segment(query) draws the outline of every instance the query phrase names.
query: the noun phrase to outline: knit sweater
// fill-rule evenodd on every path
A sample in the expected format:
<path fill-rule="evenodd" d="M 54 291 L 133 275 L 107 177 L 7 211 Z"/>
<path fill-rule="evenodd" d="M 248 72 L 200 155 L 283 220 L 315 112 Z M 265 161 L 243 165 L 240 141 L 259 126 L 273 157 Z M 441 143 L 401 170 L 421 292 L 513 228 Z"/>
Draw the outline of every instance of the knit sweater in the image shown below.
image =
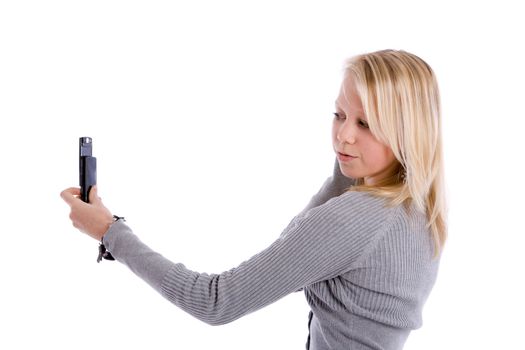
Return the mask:
<path fill-rule="evenodd" d="M 124 222 L 116 221 L 102 239 L 106 247 L 117 260 L 125 264 L 168 300 L 195 317 L 211 325 L 225 324 L 266 306 L 293 292 L 303 290 L 311 310 L 309 326 L 310 330 L 307 347 L 312 350 L 339 349 L 402 349 L 410 331 L 421 326 L 422 308 L 436 279 L 439 259 L 433 259 L 433 247 L 425 215 L 410 207 L 401 206 L 393 207 L 387 205 L 384 199 L 362 192 L 345 192 L 339 196 L 341 183 L 335 185 L 331 177 L 303 211 L 292 220 L 282 233 L 269 247 L 232 269 L 219 274 L 208 274 L 191 271 L 182 264 L 170 261 L 141 242 Z"/>

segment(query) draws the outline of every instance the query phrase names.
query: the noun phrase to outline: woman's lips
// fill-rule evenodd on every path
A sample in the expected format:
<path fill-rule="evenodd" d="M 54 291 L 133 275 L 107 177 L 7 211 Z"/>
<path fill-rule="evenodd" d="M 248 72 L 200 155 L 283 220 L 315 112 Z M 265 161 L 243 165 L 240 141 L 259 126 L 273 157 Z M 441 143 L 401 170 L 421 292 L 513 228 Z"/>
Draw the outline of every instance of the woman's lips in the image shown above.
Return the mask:
<path fill-rule="evenodd" d="M 356 157 L 339 152 L 337 152 L 337 156 L 338 160 L 345 162 L 348 162 L 352 160 L 358 158 Z"/>

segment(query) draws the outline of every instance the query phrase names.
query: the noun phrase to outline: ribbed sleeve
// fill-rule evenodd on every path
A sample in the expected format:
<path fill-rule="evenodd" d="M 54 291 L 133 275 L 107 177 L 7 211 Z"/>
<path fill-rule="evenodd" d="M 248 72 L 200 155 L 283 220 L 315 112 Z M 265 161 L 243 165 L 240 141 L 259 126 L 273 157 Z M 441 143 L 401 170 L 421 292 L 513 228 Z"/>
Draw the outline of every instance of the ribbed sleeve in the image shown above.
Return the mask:
<path fill-rule="evenodd" d="M 137 236 L 133 234 L 132 230 L 121 219 L 111 225 L 109 229 L 103 237 L 103 242 L 107 250 L 110 251 L 115 259 L 126 265 L 138 276 L 148 283 L 158 292 L 162 292 L 161 284 L 162 280 L 168 271 L 173 267 L 173 263 L 141 242 Z"/>
<path fill-rule="evenodd" d="M 177 265 L 169 271 L 162 284 L 163 292 L 168 299 L 192 315 L 210 324 L 220 324 L 227 323 L 265 306 L 294 291 L 319 281 L 333 277 L 351 268 L 352 264 L 381 231 L 384 221 L 370 215 L 369 211 L 382 210 L 380 200 L 362 200 L 364 196 L 356 193 L 349 193 L 341 198 L 337 198 L 294 219 L 278 240 L 266 249 L 233 269 L 222 274 L 210 275 L 197 273 L 187 269 L 182 265 Z M 346 219 L 350 214 L 357 219 Z"/>
<path fill-rule="evenodd" d="M 129 229 L 125 224 L 113 225 L 104 241 L 114 256 L 128 265 L 132 270 L 158 290 L 168 299 L 185 311 L 205 322 L 214 325 L 227 323 L 267 305 L 292 292 L 316 282 L 333 277 L 350 269 L 366 248 L 382 231 L 388 216 L 382 200 L 360 193 L 351 192 L 338 197 L 295 218 L 288 226 L 277 240 L 266 249 L 231 270 L 218 274 L 205 274 L 189 270 L 184 265 L 171 263 L 158 254 L 152 251 L 130 234 Z"/>

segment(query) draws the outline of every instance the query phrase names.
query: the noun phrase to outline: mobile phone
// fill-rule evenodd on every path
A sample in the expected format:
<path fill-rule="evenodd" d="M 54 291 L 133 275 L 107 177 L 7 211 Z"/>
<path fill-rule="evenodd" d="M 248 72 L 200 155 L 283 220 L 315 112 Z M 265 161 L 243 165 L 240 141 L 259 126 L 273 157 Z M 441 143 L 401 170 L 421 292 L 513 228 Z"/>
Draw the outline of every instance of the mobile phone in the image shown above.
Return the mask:
<path fill-rule="evenodd" d="M 79 137 L 79 180 L 81 196 L 82 201 L 89 203 L 89 192 L 92 187 L 96 184 L 97 175 L 96 162 L 96 158 L 92 156 L 92 149 L 93 141 L 91 137 Z"/>

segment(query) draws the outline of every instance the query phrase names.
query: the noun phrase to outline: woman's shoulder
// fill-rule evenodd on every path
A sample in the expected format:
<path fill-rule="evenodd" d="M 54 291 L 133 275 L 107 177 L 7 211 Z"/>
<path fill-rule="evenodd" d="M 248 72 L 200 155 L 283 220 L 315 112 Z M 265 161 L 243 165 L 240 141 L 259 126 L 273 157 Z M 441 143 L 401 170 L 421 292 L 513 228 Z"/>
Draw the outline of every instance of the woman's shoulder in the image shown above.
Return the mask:
<path fill-rule="evenodd" d="M 363 191 L 348 191 L 343 194 L 330 200 L 323 205 L 317 208 L 317 215 L 322 215 L 328 220 L 344 225 L 346 221 L 357 222 L 366 226 L 372 226 L 378 229 L 378 234 L 395 233 L 399 235 L 413 235 L 415 232 L 424 233 L 423 236 L 428 236 L 428 220 L 425 213 L 418 211 L 414 205 L 402 203 L 404 204 L 393 205 L 387 198 L 371 193 Z"/>
<path fill-rule="evenodd" d="M 404 259 L 425 261 L 433 265 L 433 258 L 434 246 L 428 224 L 428 219 L 425 213 L 418 210 L 415 205 L 408 202 L 393 206 L 388 199 L 377 195 L 366 192 L 349 191 L 334 200 L 333 205 L 347 210 L 349 219 L 361 217 L 360 221 L 366 222 L 377 228 L 373 231 L 374 237 L 363 253 L 363 258 L 370 253 L 380 251 L 382 256 L 400 253 Z M 362 208 L 360 211 L 355 208 Z"/>
<path fill-rule="evenodd" d="M 347 209 L 350 208 L 354 209 L 359 208 L 363 208 L 372 215 L 380 213 L 389 213 L 389 216 L 393 216 L 399 224 L 414 225 L 414 223 L 421 225 L 426 225 L 427 223 L 426 214 L 417 210 L 415 205 L 408 202 L 394 205 L 390 200 L 377 194 L 364 191 L 355 191 L 349 190 L 341 195 L 333 198 L 326 203 L 327 207 Z"/>
<path fill-rule="evenodd" d="M 373 231 L 376 232 L 391 221 L 393 216 L 400 215 L 396 212 L 400 209 L 389 206 L 386 199 L 366 192 L 348 191 L 334 198 L 332 198 L 323 204 L 302 213 L 295 218 L 295 222 L 323 221 L 335 231 L 348 232 L 349 230 L 353 232 L 361 231 L 364 234 L 369 234 Z"/>
<path fill-rule="evenodd" d="M 354 217 L 357 212 L 364 216 L 373 216 L 377 218 L 383 215 L 392 214 L 400 209 L 392 206 L 390 206 L 386 198 L 363 191 L 355 191 L 349 190 L 337 197 L 333 198 L 324 204 L 324 207 L 329 210 L 335 210 L 342 213 L 347 212 L 352 212 Z"/>

